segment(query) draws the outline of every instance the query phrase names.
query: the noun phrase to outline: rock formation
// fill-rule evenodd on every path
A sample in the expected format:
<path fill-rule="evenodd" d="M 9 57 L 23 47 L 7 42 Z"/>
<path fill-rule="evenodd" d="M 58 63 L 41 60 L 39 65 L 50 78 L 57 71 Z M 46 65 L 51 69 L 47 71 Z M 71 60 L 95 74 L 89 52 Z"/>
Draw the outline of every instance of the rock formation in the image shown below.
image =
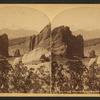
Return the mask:
<path fill-rule="evenodd" d="M 51 51 L 53 55 L 60 55 L 61 57 L 65 57 L 70 58 L 74 56 L 80 57 L 84 57 L 84 53 L 83 55 L 84 49 L 83 50 L 84 46 L 84 41 L 82 36 L 80 35 L 76 36 L 72 35 L 72 33 L 69 28 L 70 27 L 65 26 L 61 26 L 54 29 L 53 30 L 51 33 L 51 26 L 50 24 L 45 27 L 44 28 L 38 35 L 35 35 L 31 36 L 26 39 L 25 47 L 28 48 L 29 52 L 30 51 L 37 47 L 41 47 L 50 51 Z M 52 51 L 51 50 L 52 48 Z"/>
<path fill-rule="evenodd" d="M 5 34 L 4 34 L 0 36 L 0 55 L 7 57 L 9 56 L 8 51 L 8 36 Z"/>
<path fill-rule="evenodd" d="M 50 39 L 51 29 L 51 25 L 50 24 L 46 26 L 38 35 L 34 35 L 27 38 L 25 44 L 25 46 L 28 50 L 29 51 L 33 50 L 35 46 L 36 47 L 42 47 L 46 49 L 50 50 Z"/>
<path fill-rule="evenodd" d="M 51 25 L 50 24 L 45 27 L 44 28 L 40 33 L 40 34 L 37 35 L 36 40 L 35 46 L 37 46 L 42 47 L 46 49 L 50 49 L 50 40 L 51 36 L 50 38 L 51 32 Z"/>
<path fill-rule="evenodd" d="M 25 47 L 29 50 L 27 51 L 30 51 L 34 49 L 35 41 L 35 35 L 31 36 L 30 36 L 26 39 L 25 43 Z"/>
<path fill-rule="evenodd" d="M 97 55 L 95 55 L 95 50 L 92 50 L 89 55 L 90 58 L 93 58 Z"/>
<path fill-rule="evenodd" d="M 19 48 L 18 50 L 17 48 L 14 54 L 15 57 L 17 57 L 21 56 Z"/>
<path fill-rule="evenodd" d="M 31 62 L 40 60 L 41 56 L 45 54 L 45 57 L 48 59 L 51 54 L 51 51 L 48 51 L 48 50 L 41 47 L 37 47 L 39 48 L 33 48 L 35 49 L 26 54 L 22 57 L 22 62 L 25 64 L 27 64 Z"/>
<path fill-rule="evenodd" d="M 83 37 L 80 35 L 76 36 L 76 38 L 73 34 L 72 36 L 72 33 L 69 28 L 70 27 L 65 26 L 61 26 L 56 28 L 54 30 L 53 28 L 52 35 L 52 53 L 56 55 L 62 55 L 60 56 L 70 58 L 74 56 L 80 57 L 84 57 L 83 50 L 84 44 Z"/>

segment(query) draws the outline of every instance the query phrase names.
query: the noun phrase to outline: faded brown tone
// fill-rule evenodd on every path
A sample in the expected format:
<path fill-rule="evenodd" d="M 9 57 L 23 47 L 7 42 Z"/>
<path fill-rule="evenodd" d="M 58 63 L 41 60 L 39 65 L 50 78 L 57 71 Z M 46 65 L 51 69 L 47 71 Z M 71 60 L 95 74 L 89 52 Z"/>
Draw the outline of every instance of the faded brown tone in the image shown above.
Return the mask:
<path fill-rule="evenodd" d="M 80 35 L 79 34 L 76 38 L 73 34 L 72 36 L 72 33 L 69 27 L 65 26 L 67 27 L 63 26 L 62 26 L 55 28 L 52 32 L 52 53 L 56 55 L 62 56 L 68 58 L 72 58 L 73 56 L 84 57 L 84 52 L 83 47 L 84 49 L 84 44 L 83 37 Z"/>
<path fill-rule="evenodd" d="M 1 20 L 0 28 L 1 28 L 0 34 L 2 34 L 6 31 L 7 36 L 8 34 L 9 50 L 8 48 L 9 57 L 2 57 L 5 55 L 0 56 L 1 59 L 0 64 L 0 93 L 5 93 L 2 95 L 9 95 L 8 92 L 12 95 L 35 96 L 41 96 L 39 95 L 46 96 L 69 96 L 76 95 L 80 96 L 89 94 L 96 95 L 100 93 L 100 55 L 97 55 L 100 53 L 99 49 L 100 47 L 99 30 L 94 30 L 99 28 L 99 15 L 97 7 L 100 8 L 100 5 L 80 5 L 62 4 L 64 5 L 58 4 L 39 4 L 21 5 L 23 4 L 18 5 L 14 5 L 1 5 L 0 7 L 3 9 L 0 9 L 1 13 Z M 90 51 L 95 51 L 95 57 L 93 52 L 92 54 L 92 58 L 87 55 L 91 53 Z M 8 14 L 8 17 L 6 18 L 5 14 Z M 50 24 L 49 18 L 52 22 Z M 6 27 L 7 29 L 1 29 Z M 85 40 L 87 39 L 93 39 L 91 40 Z M 98 37 L 98 39 L 94 38 Z M 29 8 L 36 8 L 32 9 Z M 93 11 L 93 13 L 90 12 Z"/>
<path fill-rule="evenodd" d="M 8 40 L 9 42 L 8 37 L 6 34 L 4 34 L 0 36 L 0 55 L 7 57 L 9 56 L 8 49 L 8 44 L 9 46 Z"/>

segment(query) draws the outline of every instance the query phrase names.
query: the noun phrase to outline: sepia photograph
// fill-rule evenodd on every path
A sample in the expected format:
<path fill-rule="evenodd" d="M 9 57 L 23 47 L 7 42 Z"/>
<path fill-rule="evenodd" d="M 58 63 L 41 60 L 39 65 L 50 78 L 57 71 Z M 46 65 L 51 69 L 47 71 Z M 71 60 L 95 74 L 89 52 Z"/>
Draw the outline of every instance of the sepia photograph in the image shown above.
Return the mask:
<path fill-rule="evenodd" d="M 43 96 L 80 96 L 93 95 L 100 96 L 100 38 L 100 4 L 0 4 L 0 97 L 3 93 L 3 96 Z"/>
<path fill-rule="evenodd" d="M 100 9 L 96 8 L 91 8 L 87 7 L 81 8 L 75 8 L 63 11 L 56 16 L 55 17 L 52 22 L 52 29 L 53 27 L 52 34 L 52 52 L 51 50 L 52 58 L 52 92 L 55 93 L 61 93 L 80 94 L 91 94 L 89 93 L 95 94 L 99 94 L 100 92 Z"/>
<path fill-rule="evenodd" d="M 50 22 L 47 16 L 46 16 L 41 12 L 37 10 L 29 8 L 21 7 L 16 7 L 12 6 L 14 7 L 9 7 L 1 8 L 0 11 L 0 36 L 0 93 L 50 93 L 50 58 L 51 54 L 50 49 L 50 32 L 51 34 Z"/>

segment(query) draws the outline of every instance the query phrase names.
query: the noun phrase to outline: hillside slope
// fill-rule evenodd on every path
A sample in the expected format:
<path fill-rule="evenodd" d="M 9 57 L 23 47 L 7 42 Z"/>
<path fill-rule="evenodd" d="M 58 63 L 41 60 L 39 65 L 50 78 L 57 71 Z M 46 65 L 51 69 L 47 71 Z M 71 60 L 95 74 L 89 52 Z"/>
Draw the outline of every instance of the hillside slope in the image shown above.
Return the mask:
<path fill-rule="evenodd" d="M 15 51 L 17 50 L 15 49 L 19 49 L 22 55 L 29 52 L 33 50 L 34 48 L 39 47 L 41 48 L 42 47 L 45 49 L 50 50 L 50 46 L 51 48 L 50 44 L 50 40 L 51 36 L 50 38 L 51 32 L 51 25 L 49 25 L 51 24 L 47 25 L 42 29 L 44 30 L 41 30 L 39 34 L 35 35 L 34 34 L 26 37 L 22 37 L 13 39 L 9 39 L 9 54 L 13 56 Z"/>
<path fill-rule="evenodd" d="M 14 30 L 10 29 L 2 29 L 1 31 L 0 29 L 0 34 L 2 34 L 6 33 L 7 34 L 9 39 L 11 39 L 23 37 L 29 36 L 35 34 L 36 34 L 40 33 L 34 30 L 31 30 L 19 29 Z"/>
<path fill-rule="evenodd" d="M 100 38 L 94 38 L 96 39 L 85 40 L 84 43 L 84 52 L 85 56 L 89 56 L 89 53 L 92 51 L 90 50 L 95 50 L 96 55 L 100 54 Z"/>
<path fill-rule="evenodd" d="M 100 30 L 84 30 L 80 29 L 76 31 L 71 32 L 75 35 L 77 35 L 81 34 L 83 36 L 84 40 L 87 40 L 100 37 Z"/>
<path fill-rule="evenodd" d="M 19 38 L 9 39 L 9 46 L 20 45 L 20 44 L 25 43 L 27 37 L 21 37 Z"/>
<path fill-rule="evenodd" d="M 84 44 L 85 47 L 94 46 L 98 44 L 100 44 L 100 38 L 95 38 L 93 39 L 86 40 L 85 39 Z"/>

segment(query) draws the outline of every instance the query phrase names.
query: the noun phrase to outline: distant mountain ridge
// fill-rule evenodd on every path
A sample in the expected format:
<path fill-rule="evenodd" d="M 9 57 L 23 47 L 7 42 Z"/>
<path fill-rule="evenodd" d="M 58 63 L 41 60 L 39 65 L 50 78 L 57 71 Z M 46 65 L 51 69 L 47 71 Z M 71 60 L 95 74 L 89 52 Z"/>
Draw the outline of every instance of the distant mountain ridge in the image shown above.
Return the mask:
<path fill-rule="evenodd" d="M 100 38 L 95 38 L 93 39 L 85 40 L 84 43 L 84 47 L 94 46 L 100 44 Z"/>
<path fill-rule="evenodd" d="M 79 29 L 81 30 L 73 31 L 71 32 L 75 35 L 77 35 L 81 34 L 83 36 L 84 40 L 88 40 L 100 37 L 100 30 L 90 30 L 92 31 L 85 30 Z"/>
<path fill-rule="evenodd" d="M 9 46 L 18 45 L 23 44 L 21 43 L 25 43 L 27 37 L 21 37 L 19 38 L 9 39 Z"/>
<path fill-rule="evenodd" d="M 47 25 L 39 32 L 40 33 L 35 35 L 33 34 L 29 36 L 17 38 L 11 39 L 9 39 L 9 50 L 11 53 L 9 54 L 13 55 L 13 53 L 16 49 L 16 48 L 20 50 L 22 55 L 23 54 L 24 54 L 29 52 L 38 47 L 41 48 L 43 48 L 50 51 L 50 45 L 51 47 L 50 42 L 50 40 L 51 36 L 50 38 L 51 30 L 51 25 L 49 25 L 51 24 Z"/>
<path fill-rule="evenodd" d="M 31 30 L 19 29 L 14 30 L 10 29 L 1 29 L 0 32 L 0 34 L 2 34 L 6 33 L 7 34 L 9 39 L 11 39 L 23 37 L 29 36 L 35 34 L 36 34 L 40 33 L 34 30 Z"/>
<path fill-rule="evenodd" d="M 83 38 L 85 38 L 84 40 L 84 45 L 85 47 L 92 46 L 92 45 L 100 44 L 100 38 L 94 38 L 97 37 L 97 35 L 95 36 L 95 33 L 99 34 L 98 37 L 99 37 L 100 34 L 100 30 L 94 30 L 95 31 L 77 30 L 77 31 L 74 31 L 72 32 L 73 34 L 76 35 L 76 36 L 80 34 L 83 36 Z M 12 31 L 18 35 L 21 32 L 23 33 L 24 32 L 25 33 L 24 31 L 26 31 L 26 36 L 25 35 L 21 37 L 16 36 L 15 38 L 11 38 L 11 39 L 9 39 L 9 46 L 12 46 L 12 45 L 20 45 L 21 43 L 25 43 L 26 39 L 27 39 L 27 32 L 30 32 L 30 34 L 28 34 L 28 36 L 32 36 L 33 35 L 33 32 L 34 32 L 34 34 L 37 34 L 38 32 L 31 30 L 29 31 L 29 30 L 27 31 L 27 30 L 19 29 L 19 30 L 10 30 Z M 90 36 L 89 39 L 86 38 L 85 37 L 88 37 L 90 33 L 90 35 L 93 35 L 94 36 L 92 40 Z M 3 34 L 4 30 L 0 30 L 0 34 L 2 32 Z M 8 31 L 8 29 L 5 29 L 5 32 Z M 12 32 L 10 35 L 13 34 Z M 43 34 L 41 34 L 42 36 L 41 37 L 43 36 Z M 6 33 L 9 33 L 10 31 Z M 16 31 L 16 32 L 14 32 L 14 31 Z M 17 33 L 18 31 L 19 33 Z M 39 34 L 37 36 L 39 36 Z M 40 33 L 42 32 L 43 30 Z M 32 34 L 30 35 L 30 34 Z M 45 28 L 44 29 L 45 29 Z M 47 28 L 46 29 L 47 29 Z M 23 31 L 23 32 L 22 31 Z M 32 33 L 31 33 L 32 32 Z M 84 35 L 83 35 L 84 34 Z"/>

